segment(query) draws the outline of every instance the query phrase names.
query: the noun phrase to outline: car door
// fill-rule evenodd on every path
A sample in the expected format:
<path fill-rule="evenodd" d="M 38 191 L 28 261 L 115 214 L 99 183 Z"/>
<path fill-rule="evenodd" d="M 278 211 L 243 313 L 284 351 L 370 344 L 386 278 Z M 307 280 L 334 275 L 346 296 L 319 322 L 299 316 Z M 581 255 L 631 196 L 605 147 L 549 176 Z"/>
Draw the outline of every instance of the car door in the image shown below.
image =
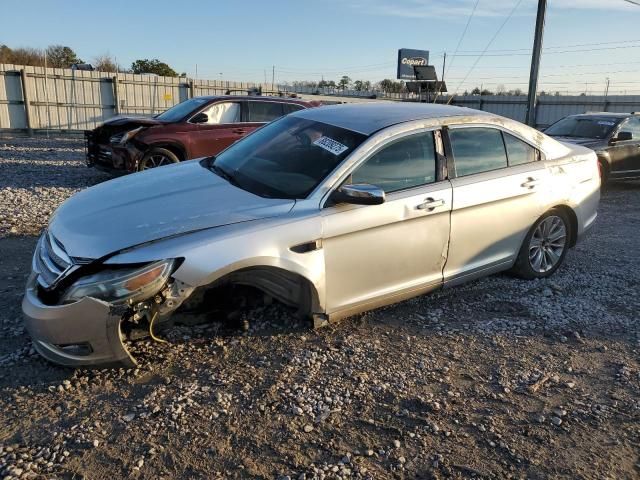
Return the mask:
<path fill-rule="evenodd" d="M 247 134 L 263 125 L 283 116 L 284 115 L 290 112 L 285 112 L 283 102 L 274 102 L 266 100 L 250 100 L 246 102 L 246 116 L 243 122 L 242 128 L 246 130 L 245 134 Z"/>
<path fill-rule="evenodd" d="M 227 101 L 213 103 L 200 112 L 207 115 L 206 121 L 197 124 L 197 128 L 192 137 L 190 152 L 192 158 L 215 155 L 245 135 L 239 123 L 241 120 L 241 102 Z"/>
<path fill-rule="evenodd" d="M 451 184 L 436 175 L 437 154 L 436 143 L 440 142 L 439 132 L 423 131 L 386 142 L 359 165 L 342 184 L 366 183 L 384 188 L 387 200 L 381 205 L 361 206 L 340 204 L 326 207 L 322 210 L 323 232 L 323 246 L 325 258 L 327 309 L 328 313 L 355 311 L 417 294 L 441 285 L 449 235 L 449 214 L 451 206 Z"/>
<path fill-rule="evenodd" d="M 629 132 L 632 136 L 632 140 L 620 141 L 614 141 L 614 144 L 608 149 L 611 160 L 611 173 L 613 177 L 624 177 L 628 175 L 635 176 L 640 174 L 640 118 L 636 117 L 631 117 L 626 120 L 618 127 L 616 135 L 622 132 Z"/>
<path fill-rule="evenodd" d="M 447 155 L 453 158 L 453 176 L 451 181 L 453 188 L 453 200 L 451 216 L 451 235 L 448 258 L 444 271 L 444 283 L 455 284 L 509 267 L 516 257 L 526 234 L 535 221 L 546 211 L 545 190 L 549 184 L 550 175 L 540 157 L 541 153 L 520 138 L 496 128 L 481 126 L 453 126 L 448 131 Z"/>

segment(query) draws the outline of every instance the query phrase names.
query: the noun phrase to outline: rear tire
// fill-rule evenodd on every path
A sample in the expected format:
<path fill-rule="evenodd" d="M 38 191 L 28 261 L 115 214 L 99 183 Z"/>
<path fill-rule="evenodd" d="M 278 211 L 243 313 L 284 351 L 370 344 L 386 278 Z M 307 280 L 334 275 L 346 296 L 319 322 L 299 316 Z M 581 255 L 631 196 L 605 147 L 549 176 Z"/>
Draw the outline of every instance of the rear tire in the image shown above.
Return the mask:
<path fill-rule="evenodd" d="M 568 250 L 572 233 L 571 228 L 571 223 L 566 213 L 556 208 L 550 210 L 537 220 L 525 237 L 515 264 L 511 272 L 520 278 L 527 279 L 546 278 L 554 274 L 563 262 Z"/>
<path fill-rule="evenodd" d="M 180 162 L 180 160 L 174 153 L 167 149 L 158 147 L 154 147 L 147 152 L 139 163 L 138 171 L 143 171 L 152 168 L 154 168 Z"/>

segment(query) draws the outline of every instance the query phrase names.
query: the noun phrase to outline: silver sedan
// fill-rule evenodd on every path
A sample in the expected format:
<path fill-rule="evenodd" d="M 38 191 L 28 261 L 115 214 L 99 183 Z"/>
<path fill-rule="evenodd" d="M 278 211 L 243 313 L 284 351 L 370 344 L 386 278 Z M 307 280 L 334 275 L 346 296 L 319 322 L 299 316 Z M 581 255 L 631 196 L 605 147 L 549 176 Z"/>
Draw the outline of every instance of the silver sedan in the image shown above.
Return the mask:
<path fill-rule="evenodd" d="M 38 243 L 23 302 L 24 319 L 38 351 L 49 360 L 66 365 L 135 365 L 122 340 L 142 331 L 152 335 L 188 297 L 201 298 L 200 292 L 231 284 L 251 285 L 297 309 L 319 326 L 362 311 L 508 269 L 526 279 L 549 277 L 560 267 L 568 250 L 583 237 L 596 220 L 600 183 L 595 153 L 585 148 L 560 142 L 515 121 L 470 109 L 422 104 L 374 102 L 309 109 L 292 114 L 261 128 L 215 157 L 190 161 L 109 181 L 76 194 L 56 211 Z"/>

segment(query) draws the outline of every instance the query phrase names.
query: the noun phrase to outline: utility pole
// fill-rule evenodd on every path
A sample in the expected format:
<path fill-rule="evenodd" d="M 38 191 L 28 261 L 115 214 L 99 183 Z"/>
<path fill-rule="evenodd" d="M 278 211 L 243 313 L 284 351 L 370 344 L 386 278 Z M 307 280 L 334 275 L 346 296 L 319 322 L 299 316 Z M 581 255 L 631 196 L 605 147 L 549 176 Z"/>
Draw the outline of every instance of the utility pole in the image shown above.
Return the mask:
<path fill-rule="evenodd" d="M 540 63 L 542 48 L 547 0 L 538 0 L 538 4 L 536 24 L 532 58 L 529 85 L 526 119 L 526 123 L 531 126 L 535 126 L 536 116 L 535 112 Z"/>
<path fill-rule="evenodd" d="M 610 84 L 610 79 L 608 76 L 606 79 L 605 96 L 605 101 L 608 96 Z"/>
<path fill-rule="evenodd" d="M 442 70 L 441 83 L 440 87 L 436 93 L 434 99 L 433 103 L 435 103 L 442 92 L 442 86 L 444 85 L 444 81 L 446 62 L 447 55 L 445 51 L 444 53 Z"/>
<path fill-rule="evenodd" d="M 272 68 L 272 93 L 276 92 L 275 91 L 275 65 L 273 65 Z"/>

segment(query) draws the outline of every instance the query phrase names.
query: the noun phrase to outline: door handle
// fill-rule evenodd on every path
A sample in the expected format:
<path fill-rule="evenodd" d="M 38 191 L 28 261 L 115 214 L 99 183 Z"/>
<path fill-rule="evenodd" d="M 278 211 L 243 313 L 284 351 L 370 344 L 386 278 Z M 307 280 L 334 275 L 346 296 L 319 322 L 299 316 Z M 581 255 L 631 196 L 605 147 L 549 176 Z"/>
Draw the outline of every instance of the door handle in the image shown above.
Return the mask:
<path fill-rule="evenodd" d="M 540 185 L 541 182 L 535 178 L 529 177 L 527 181 L 521 184 L 521 187 L 529 189 L 532 189 L 537 186 Z"/>
<path fill-rule="evenodd" d="M 429 197 L 422 203 L 416 206 L 415 208 L 419 210 L 423 210 L 432 211 L 436 208 L 445 205 L 445 201 L 442 199 L 437 199 L 437 200 L 430 197 Z"/>
<path fill-rule="evenodd" d="M 232 132 L 238 134 L 242 134 L 246 133 L 246 130 L 241 128 L 237 128 L 231 131 L 234 131 Z"/>

